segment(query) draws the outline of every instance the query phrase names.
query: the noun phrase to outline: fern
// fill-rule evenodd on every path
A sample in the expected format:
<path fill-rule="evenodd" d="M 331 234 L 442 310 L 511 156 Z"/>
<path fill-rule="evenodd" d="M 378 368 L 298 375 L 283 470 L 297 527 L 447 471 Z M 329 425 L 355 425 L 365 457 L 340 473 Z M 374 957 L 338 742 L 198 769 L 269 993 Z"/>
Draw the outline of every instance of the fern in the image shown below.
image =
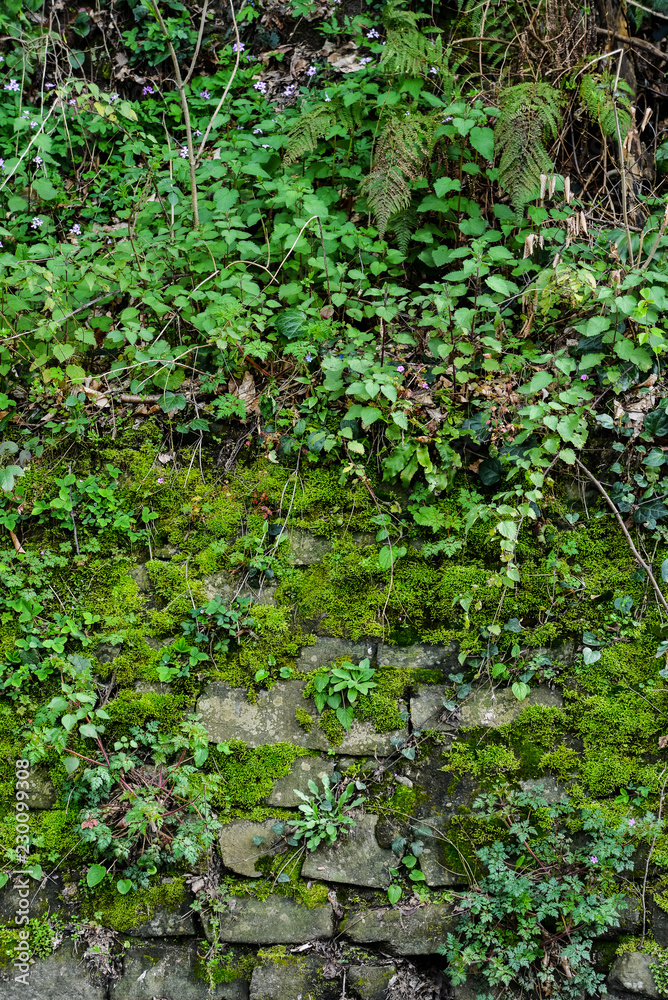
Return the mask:
<path fill-rule="evenodd" d="M 499 168 L 499 182 L 503 190 L 507 191 L 515 208 L 520 212 L 526 202 L 537 196 L 540 186 L 540 174 L 554 171 L 554 165 L 545 147 L 545 140 L 556 137 L 561 120 L 561 108 L 564 99 L 562 94 L 544 82 L 518 84 L 507 89 L 501 94 L 501 109 L 495 130 L 495 147 L 502 153 Z"/>
<path fill-rule="evenodd" d="M 390 218 L 410 206 L 411 199 L 410 182 L 421 176 L 423 163 L 432 147 L 434 134 L 438 119 L 432 116 L 414 114 L 407 116 L 393 115 L 387 118 L 378 142 L 370 173 L 362 182 L 361 189 L 367 196 L 368 207 L 375 217 L 380 237 L 384 235 Z"/>
<path fill-rule="evenodd" d="M 630 108 L 631 103 L 629 95 L 634 93 L 631 88 L 624 80 L 618 79 L 617 84 L 617 91 L 613 93 L 614 77 L 609 73 L 601 74 L 584 74 L 580 90 L 580 98 L 592 120 L 597 122 L 601 130 L 605 135 L 616 136 L 615 107 L 617 114 L 621 135 L 625 136 L 631 126 L 632 118 Z"/>
<path fill-rule="evenodd" d="M 319 105 L 307 112 L 301 114 L 290 127 L 288 145 L 284 158 L 285 165 L 293 163 L 307 153 L 315 150 L 320 139 L 324 138 L 338 125 L 342 125 L 350 135 L 361 123 L 364 116 L 364 101 L 361 97 L 347 107 L 340 97 Z"/>
<path fill-rule="evenodd" d="M 380 62 L 381 67 L 395 73 L 411 77 L 422 77 L 428 74 L 433 66 L 440 70 L 445 69 L 445 55 L 438 29 L 428 28 L 429 33 L 438 33 L 435 39 L 430 38 L 419 25 L 419 21 L 427 18 L 427 14 L 418 14 L 404 9 L 404 0 L 389 0 L 383 12 L 383 21 L 386 31 L 386 42 Z"/>
<path fill-rule="evenodd" d="M 418 228 L 419 221 L 417 212 L 414 208 L 408 207 L 395 214 L 388 220 L 387 229 L 394 234 L 400 252 L 405 256 L 407 253 L 411 237 Z"/>

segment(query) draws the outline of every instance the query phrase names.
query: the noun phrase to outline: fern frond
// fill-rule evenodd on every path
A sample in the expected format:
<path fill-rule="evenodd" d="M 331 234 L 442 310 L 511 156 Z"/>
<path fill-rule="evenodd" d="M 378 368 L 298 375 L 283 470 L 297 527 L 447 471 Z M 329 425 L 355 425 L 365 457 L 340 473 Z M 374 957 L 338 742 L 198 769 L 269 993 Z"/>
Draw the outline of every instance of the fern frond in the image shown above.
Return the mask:
<path fill-rule="evenodd" d="M 300 114 L 290 127 L 288 144 L 284 159 L 286 165 L 293 163 L 307 153 L 315 150 L 320 139 L 324 138 L 339 124 L 350 134 L 361 124 L 364 117 L 364 98 L 360 97 L 347 107 L 340 97 L 319 105 L 307 112 Z"/>
<path fill-rule="evenodd" d="M 428 74 L 433 65 L 439 70 L 445 68 L 445 55 L 438 29 L 432 28 L 427 29 L 429 33 L 436 34 L 437 38 L 430 38 L 426 31 L 420 27 L 419 21 L 425 19 L 428 15 L 415 13 L 405 9 L 403 0 L 390 0 L 383 12 L 383 21 L 386 32 L 386 41 L 380 61 L 380 67 L 394 73 L 412 77 L 422 77 Z"/>
<path fill-rule="evenodd" d="M 526 202 L 537 196 L 540 186 L 540 174 L 554 171 L 554 165 L 545 147 L 547 138 L 555 138 L 561 122 L 561 109 L 564 99 L 563 95 L 545 82 L 519 84 L 506 89 L 501 95 L 501 111 L 495 130 L 495 147 L 502 153 L 499 168 L 499 182 L 502 188 L 510 194 L 511 201 L 519 212 Z"/>
<path fill-rule="evenodd" d="M 410 182 L 421 176 L 421 169 L 426 157 L 431 150 L 437 122 L 433 116 L 414 114 L 407 116 L 393 115 L 387 118 L 382 132 L 379 137 L 370 173 L 362 182 L 361 189 L 367 196 L 367 203 L 376 220 L 380 237 L 384 235 L 390 218 L 399 212 L 408 208 L 411 200 Z"/>
<path fill-rule="evenodd" d="M 407 253 L 411 237 L 416 232 L 419 227 L 419 218 L 415 208 L 409 207 L 392 216 L 388 221 L 387 228 L 395 236 L 399 250 L 404 256 Z"/>
<path fill-rule="evenodd" d="M 622 138 L 626 135 L 631 125 L 631 101 L 629 96 L 634 93 L 626 81 L 619 79 L 617 83 L 617 89 L 614 93 L 614 76 L 608 72 L 600 74 L 584 74 L 580 89 L 580 98 L 592 120 L 597 122 L 604 135 L 616 136 L 615 106 Z"/>

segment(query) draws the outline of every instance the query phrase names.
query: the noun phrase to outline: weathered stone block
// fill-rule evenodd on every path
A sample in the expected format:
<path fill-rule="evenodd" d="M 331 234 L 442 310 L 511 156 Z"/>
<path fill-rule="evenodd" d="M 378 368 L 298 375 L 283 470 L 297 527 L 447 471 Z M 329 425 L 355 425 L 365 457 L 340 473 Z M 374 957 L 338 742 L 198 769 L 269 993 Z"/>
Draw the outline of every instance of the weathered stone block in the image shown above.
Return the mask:
<path fill-rule="evenodd" d="M 185 902 L 173 910 L 162 908 L 158 909 L 150 918 L 143 923 L 126 931 L 128 936 L 138 938 L 178 937 L 188 937 L 195 936 L 197 932 L 194 923 L 189 902 Z"/>
<path fill-rule="evenodd" d="M 444 940 L 447 933 L 453 930 L 454 920 L 451 914 L 451 908 L 445 904 L 426 904 L 411 911 L 406 911 L 399 908 L 385 908 L 352 913 L 345 917 L 339 930 L 356 944 L 380 946 L 381 950 L 396 955 L 433 954 Z"/>
<path fill-rule="evenodd" d="M 638 952 L 627 952 L 615 958 L 607 979 L 607 984 L 611 989 L 631 993 L 650 998 L 659 998 L 660 994 L 655 984 L 650 968 L 650 963 L 655 960 L 650 955 Z"/>
<path fill-rule="evenodd" d="M 333 768 L 331 761 L 327 762 L 320 757 L 300 757 L 295 760 L 289 773 L 276 781 L 271 792 L 266 800 L 269 805 L 287 808 L 293 808 L 300 805 L 303 800 L 295 794 L 295 788 L 307 795 L 311 794 L 308 785 L 308 781 L 315 781 L 320 788 L 322 776 L 331 774 Z"/>
<path fill-rule="evenodd" d="M 391 850 L 380 848 L 374 835 L 378 817 L 372 814 L 365 814 L 357 819 L 354 827 L 330 846 L 320 847 L 314 852 L 308 855 L 302 867 L 302 875 L 306 877 L 375 888 L 387 888 L 392 880 L 388 870 L 397 862 Z"/>
<path fill-rule="evenodd" d="M 410 698 L 410 709 L 413 727 L 417 729 L 430 729 L 452 734 L 457 730 L 459 723 L 455 721 L 445 722 L 451 713 L 443 706 L 446 690 L 443 685 L 423 685 L 418 688 L 416 694 Z"/>
<path fill-rule="evenodd" d="M 144 945 L 130 947 L 123 956 L 123 977 L 110 987 L 110 1000 L 212 1000 L 248 1000 L 248 986 L 244 979 L 237 979 L 216 985 L 211 993 L 205 980 L 196 975 L 197 946 L 148 942 Z M 62 994 L 58 1000 L 65 1000 Z"/>
<path fill-rule="evenodd" d="M 346 985 L 351 988 L 364 1000 L 386 1000 L 389 983 L 396 971 L 396 967 L 392 964 L 384 965 L 352 965 L 347 969 Z"/>
<path fill-rule="evenodd" d="M 81 959 L 75 954 L 71 943 L 63 945 L 47 959 L 36 961 L 30 968 L 27 987 L 23 982 L 17 982 L 14 977 L 21 973 L 11 965 L 0 968 L 0 997 L 4 1000 L 66 1000 L 106 1000 L 107 996 L 106 988 L 92 984 Z"/>
<path fill-rule="evenodd" d="M 329 903 L 308 908 L 287 897 L 271 895 L 266 900 L 249 897 L 231 897 L 225 910 L 219 916 L 219 937 L 222 941 L 239 944 L 296 944 L 330 937 L 334 930 L 333 913 Z M 210 921 L 204 918 L 205 932 L 209 940 L 214 940 Z"/>
<path fill-rule="evenodd" d="M 287 681 L 276 684 L 268 691 L 259 691 L 255 705 L 249 702 L 244 689 L 232 687 L 224 682 L 215 682 L 207 686 L 197 705 L 197 712 L 212 742 L 223 742 L 235 739 L 242 740 L 252 747 L 283 742 L 315 750 L 329 749 L 328 739 L 315 723 L 310 732 L 306 732 L 297 722 L 296 709 L 303 709 L 315 717 L 317 713 L 313 701 L 302 697 L 305 685 L 302 681 Z M 405 734 L 405 730 L 380 734 L 375 732 L 371 723 L 355 721 L 339 749 L 342 754 L 361 755 L 375 753 L 379 755 L 391 753 L 394 749 L 390 737 Z"/>
<path fill-rule="evenodd" d="M 56 790 L 48 774 L 38 769 L 30 772 L 29 790 L 27 803 L 30 809 L 35 810 L 40 810 L 51 809 L 55 805 L 57 797 Z"/>
<path fill-rule="evenodd" d="M 306 531 L 296 529 L 291 531 L 289 535 L 290 559 L 293 565 L 297 567 L 316 565 L 331 551 L 333 545 L 332 541 L 322 536 L 318 536 Z M 281 539 L 285 539 L 285 534 L 282 534 Z"/>
<path fill-rule="evenodd" d="M 255 588 L 249 585 L 245 585 L 239 589 L 238 582 L 222 571 L 202 578 L 202 583 L 206 597 L 210 600 L 217 596 L 221 597 L 225 602 L 230 603 L 236 598 L 251 598 L 254 603 L 265 605 L 275 605 L 276 583 L 268 584 Z"/>
<path fill-rule="evenodd" d="M 458 652 L 459 646 L 454 642 L 446 646 L 442 645 L 419 644 L 406 647 L 399 647 L 386 644 L 379 644 L 377 651 L 377 662 L 379 666 L 391 665 L 398 668 L 415 669 L 438 669 L 448 672 L 459 669 Z"/>
<path fill-rule="evenodd" d="M 275 847 L 280 844 L 281 838 L 271 829 L 276 820 L 270 819 L 260 823 L 243 820 L 236 820 L 224 825 L 219 834 L 219 842 L 223 863 L 233 871 L 246 877 L 259 878 L 263 873 L 257 869 L 255 863 L 259 858 L 276 853 Z M 262 837 L 262 842 L 257 844 L 253 841 Z M 284 842 L 280 849 L 285 850 Z"/>
<path fill-rule="evenodd" d="M 296 662 L 297 668 L 303 672 L 310 671 L 327 665 L 342 657 L 346 657 L 356 665 L 365 658 L 373 659 L 376 649 L 375 643 L 363 642 L 358 642 L 332 637 L 319 637 L 314 645 L 302 648 L 300 655 Z"/>
<path fill-rule="evenodd" d="M 333 982 L 327 982 L 323 977 L 324 959 L 315 955 L 293 955 L 287 952 L 271 958 L 267 957 L 254 969 L 250 986 L 250 1000 L 306 1000 L 310 997 L 314 1000 L 333 1000 L 341 995 Z"/>
<path fill-rule="evenodd" d="M 539 705 L 544 707 L 563 708 L 563 700 L 561 694 L 543 685 L 532 689 L 527 698 L 520 702 L 515 697 L 509 688 L 491 693 L 486 689 L 480 689 L 472 694 L 461 706 L 461 724 L 465 727 L 477 727 L 496 728 L 514 721 L 526 707 Z"/>

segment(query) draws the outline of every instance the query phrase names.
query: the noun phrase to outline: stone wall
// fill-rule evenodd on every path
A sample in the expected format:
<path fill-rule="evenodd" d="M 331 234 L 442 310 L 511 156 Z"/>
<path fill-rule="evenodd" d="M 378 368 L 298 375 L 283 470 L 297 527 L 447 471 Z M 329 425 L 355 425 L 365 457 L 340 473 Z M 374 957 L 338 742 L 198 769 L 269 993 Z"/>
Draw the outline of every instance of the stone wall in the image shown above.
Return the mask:
<path fill-rule="evenodd" d="M 10 958 L 0 969 L 1 1000 L 206 1000 L 307 1000 L 453 997 L 468 1000 L 474 996 L 471 986 L 451 988 L 438 948 L 457 921 L 452 892 L 467 885 L 467 875 L 450 848 L 454 819 L 468 806 L 480 783 L 474 774 L 455 774 L 444 767 L 444 753 L 459 739 L 475 732 L 478 742 L 495 733 L 516 734 L 526 718 L 556 720 L 564 711 L 564 697 L 557 684 L 541 683 L 520 703 L 507 688 L 474 690 L 457 709 L 443 706 L 453 687 L 448 675 L 459 668 L 457 642 L 398 645 L 374 635 L 350 638 L 329 634 L 324 626 L 295 618 L 294 633 L 305 637 L 292 656 L 293 674 L 248 697 L 247 689 L 220 678 L 202 685 L 195 706 L 213 744 L 241 741 L 250 749 L 290 746 L 296 752 L 289 771 L 271 782 L 263 799 L 251 810 L 235 809 L 223 826 L 212 864 L 215 875 L 211 897 L 222 900 L 219 914 L 200 906 L 207 873 L 200 867 L 182 879 L 167 906 L 156 890 L 176 885 L 177 879 L 158 882 L 152 898 L 139 892 L 123 899 L 127 908 L 119 920 L 117 902 L 102 899 L 99 913 L 81 883 L 82 869 L 59 868 L 47 878 L 29 879 L 31 913 L 37 921 L 56 916 L 60 929 L 43 956 L 31 962 L 28 988 L 16 979 Z M 394 728 L 358 720 L 336 745 L 319 724 L 315 704 L 303 695 L 311 672 L 344 659 L 363 660 L 402 673 L 402 693 L 395 705 L 401 725 Z M 295 812 L 311 782 L 336 771 L 353 774 L 368 787 L 368 802 L 348 835 L 301 858 L 285 884 L 276 878 L 283 857 L 289 865 L 292 850 L 274 827 Z M 608 983 L 614 997 L 659 997 L 645 953 L 629 951 L 615 958 L 616 941 L 606 940 L 596 952 L 597 967 L 609 970 Z M 414 822 L 422 824 L 424 844 L 420 864 L 425 886 L 390 907 L 386 892 L 398 861 L 390 846 Z M 333 541 L 300 532 L 292 537 L 292 564 L 297 571 L 318 565 L 332 549 Z M 64 808 L 44 769 L 34 771 L 30 805 L 34 812 Z M 545 771 L 534 776 L 526 768 L 514 777 L 527 789 L 541 782 L 554 801 L 565 793 L 566 784 Z M 143 564 L 127 571 L 143 601 L 160 604 L 149 572 Z M 16 896 L 24 880 L 10 881 L 0 892 L 0 914 L 6 928 L 12 925 Z M 219 572 L 200 579 L 205 594 L 233 595 L 234 583 Z M 642 917 L 637 900 L 630 899 L 619 933 L 634 934 L 642 928 Z M 665 914 L 651 906 L 648 917 L 658 943 L 668 943 Z M 285 602 L 272 586 L 248 594 L 269 608 Z M 206 956 L 214 940 L 222 957 L 210 986 L 206 979 Z M 144 679 L 133 681 L 135 692 L 169 694 L 170 686 Z M 97 660 L 112 670 L 122 645 L 98 647 Z M 166 566 L 178 558 L 178 548 L 161 553 Z M 417 755 L 401 754 L 401 748 L 415 744 L 419 735 Z M 563 646 L 553 657 L 569 658 L 573 650 Z"/>

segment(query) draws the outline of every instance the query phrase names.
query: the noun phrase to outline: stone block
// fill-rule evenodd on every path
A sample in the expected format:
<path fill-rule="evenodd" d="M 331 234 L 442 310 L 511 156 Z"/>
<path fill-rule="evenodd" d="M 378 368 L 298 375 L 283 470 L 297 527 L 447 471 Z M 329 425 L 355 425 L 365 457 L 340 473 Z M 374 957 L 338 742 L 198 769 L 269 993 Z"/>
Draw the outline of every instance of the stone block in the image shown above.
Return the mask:
<path fill-rule="evenodd" d="M 191 937 L 197 934 L 192 915 L 189 902 L 185 902 L 173 910 L 165 908 L 157 909 L 149 919 L 135 927 L 128 929 L 126 933 L 129 937 L 140 938 L 178 937 Z"/>
<path fill-rule="evenodd" d="M 443 705 L 446 689 L 443 685 L 424 685 L 419 687 L 410 700 L 410 709 L 413 727 L 420 730 L 429 729 L 452 734 L 456 731 L 459 725 L 458 721 L 446 721 L 451 714 Z"/>
<path fill-rule="evenodd" d="M 44 810 L 53 808 L 56 802 L 57 796 L 56 790 L 49 776 L 43 771 L 39 769 L 30 771 L 29 789 L 27 802 L 30 810 Z"/>
<path fill-rule="evenodd" d="M 387 644 L 379 644 L 377 651 L 377 660 L 378 666 L 390 665 L 398 668 L 413 669 L 439 669 L 447 673 L 460 669 L 458 658 L 458 644 L 453 642 L 446 646 L 442 645 L 418 644 L 405 647 L 394 646 Z"/>
<path fill-rule="evenodd" d="M 9 880 L 0 891 L 0 926 L 5 925 L 15 926 L 15 918 L 19 897 L 18 893 L 19 889 L 24 893 L 27 882 L 28 895 L 24 897 L 28 900 L 30 914 L 35 917 L 48 911 L 53 912 L 63 909 L 63 903 L 60 897 L 62 890 L 62 883 L 55 878 L 46 877 L 39 882 L 27 877 L 18 876 Z"/>
<path fill-rule="evenodd" d="M 110 1000 L 198 1000 L 248 1000 L 248 984 L 241 978 L 215 985 L 211 993 L 205 980 L 196 974 L 197 945 L 178 945 L 152 941 L 141 945 L 134 945 L 125 951 L 123 959 L 123 976 L 111 986 L 109 994 Z M 58 1000 L 65 1000 L 62 994 Z"/>
<path fill-rule="evenodd" d="M 495 728 L 514 722 L 527 706 L 540 706 L 562 709 L 563 701 L 561 694 L 542 685 L 532 689 L 527 698 L 520 702 L 515 697 L 509 687 L 490 694 L 488 689 L 482 688 L 472 693 L 461 707 L 461 724 L 465 727 L 476 727 Z"/>
<path fill-rule="evenodd" d="M 266 956 L 254 969 L 250 986 L 250 1000 L 310 1000 L 334 1000 L 340 996 L 340 991 L 333 982 L 328 983 L 323 977 L 324 960 L 318 955 L 293 955 L 287 952 L 270 957 Z"/>
<path fill-rule="evenodd" d="M 640 995 L 642 997 L 658 999 L 661 995 L 656 986 L 649 966 L 655 959 L 650 955 L 638 952 L 627 952 L 615 958 L 607 979 L 607 985 L 613 990 Z"/>
<path fill-rule="evenodd" d="M 334 929 L 332 908 L 328 903 L 308 908 L 287 897 L 272 895 L 263 900 L 251 897 L 231 897 L 225 910 L 218 916 L 219 922 L 218 936 L 222 941 L 237 944 L 269 945 L 274 944 L 297 944 L 312 940 L 324 939 L 332 936 Z M 204 927 L 207 939 L 214 940 L 210 921 L 204 917 Z"/>
<path fill-rule="evenodd" d="M 20 981 L 15 981 L 15 975 L 22 974 L 11 965 L 0 967 L 0 997 L 4 1000 L 107 1000 L 107 989 L 91 982 L 80 957 L 75 954 L 71 943 L 65 943 L 48 958 L 36 961 L 30 968 L 28 975 L 28 985 Z"/>
<path fill-rule="evenodd" d="M 210 600 L 219 595 L 228 605 L 236 598 L 251 598 L 254 603 L 264 605 L 275 605 L 275 595 L 277 587 L 276 583 L 268 584 L 258 587 L 253 587 L 247 584 L 239 588 L 238 581 L 223 572 L 219 572 L 203 577 L 202 583 L 206 597 Z"/>
<path fill-rule="evenodd" d="M 266 800 L 268 805 L 286 808 L 293 808 L 299 806 L 303 800 L 295 794 L 295 788 L 307 795 L 311 794 L 308 785 L 308 781 L 315 781 L 320 787 L 322 775 L 331 775 L 333 768 L 331 761 L 326 761 L 319 757 L 300 757 L 295 760 L 289 773 L 275 782 L 272 790 Z"/>
<path fill-rule="evenodd" d="M 397 860 L 391 851 L 379 847 L 375 834 L 378 817 L 372 814 L 364 814 L 356 819 L 355 826 L 347 833 L 343 835 L 331 846 L 321 846 L 315 851 L 307 855 L 302 867 L 302 876 L 321 880 L 384 889 L 389 886 L 391 879 L 389 868 L 394 866 Z"/>
<path fill-rule="evenodd" d="M 232 687 L 223 681 L 209 684 L 198 701 L 197 712 L 212 742 L 225 742 L 235 739 L 242 740 L 252 747 L 284 742 L 315 750 L 327 750 L 330 745 L 325 735 L 315 723 L 310 732 L 306 732 L 299 724 L 296 717 L 296 709 L 303 709 L 316 718 L 317 714 L 313 700 L 302 698 L 305 683 L 300 681 L 277 682 L 269 691 L 259 691 L 255 705 L 249 702 L 244 689 Z M 351 755 L 388 754 L 395 750 L 390 738 L 406 735 L 405 729 L 382 734 L 376 733 L 370 723 L 355 721 L 338 750 Z"/>
<path fill-rule="evenodd" d="M 350 913 L 343 920 L 339 930 L 353 943 L 361 945 L 378 945 L 382 951 L 399 956 L 435 954 L 439 945 L 444 942 L 447 933 L 453 931 L 454 923 L 451 907 L 441 903 L 428 903 L 411 910 L 403 910 L 399 908 L 384 908 Z"/>
<path fill-rule="evenodd" d="M 332 637 L 319 637 L 314 645 L 302 648 L 300 655 L 296 662 L 297 668 L 303 672 L 310 671 L 330 664 L 344 656 L 356 665 L 365 658 L 374 659 L 376 648 L 375 643 L 367 642 L 354 642 L 344 639 Z"/>
<path fill-rule="evenodd" d="M 350 988 L 363 1000 L 386 1000 L 389 983 L 396 971 L 396 967 L 392 964 L 378 965 L 352 965 L 348 968 L 346 978 L 346 986 Z"/>
<path fill-rule="evenodd" d="M 223 863 L 234 872 L 243 876 L 254 878 L 263 876 L 263 872 L 257 869 L 255 863 L 259 858 L 285 850 L 286 846 L 272 829 L 275 819 L 270 819 L 263 822 L 252 822 L 248 820 L 234 820 L 224 825 L 219 834 L 219 842 Z M 262 842 L 257 844 L 253 841 L 262 837 Z"/>
<path fill-rule="evenodd" d="M 290 560 L 295 567 L 300 567 L 316 565 L 331 551 L 333 545 L 332 541 L 322 536 L 318 536 L 306 531 L 293 529 L 289 534 Z M 285 539 L 285 534 L 281 534 L 281 540 Z"/>
<path fill-rule="evenodd" d="M 465 875 L 451 869 L 452 861 L 446 856 L 444 839 L 438 836 L 439 827 L 443 826 L 443 820 L 436 817 L 430 817 L 423 822 L 427 828 L 434 828 L 434 837 L 428 837 L 420 833 L 420 838 L 424 843 L 423 851 L 420 857 L 420 867 L 427 883 L 432 888 L 447 887 L 466 884 L 467 880 Z"/>

